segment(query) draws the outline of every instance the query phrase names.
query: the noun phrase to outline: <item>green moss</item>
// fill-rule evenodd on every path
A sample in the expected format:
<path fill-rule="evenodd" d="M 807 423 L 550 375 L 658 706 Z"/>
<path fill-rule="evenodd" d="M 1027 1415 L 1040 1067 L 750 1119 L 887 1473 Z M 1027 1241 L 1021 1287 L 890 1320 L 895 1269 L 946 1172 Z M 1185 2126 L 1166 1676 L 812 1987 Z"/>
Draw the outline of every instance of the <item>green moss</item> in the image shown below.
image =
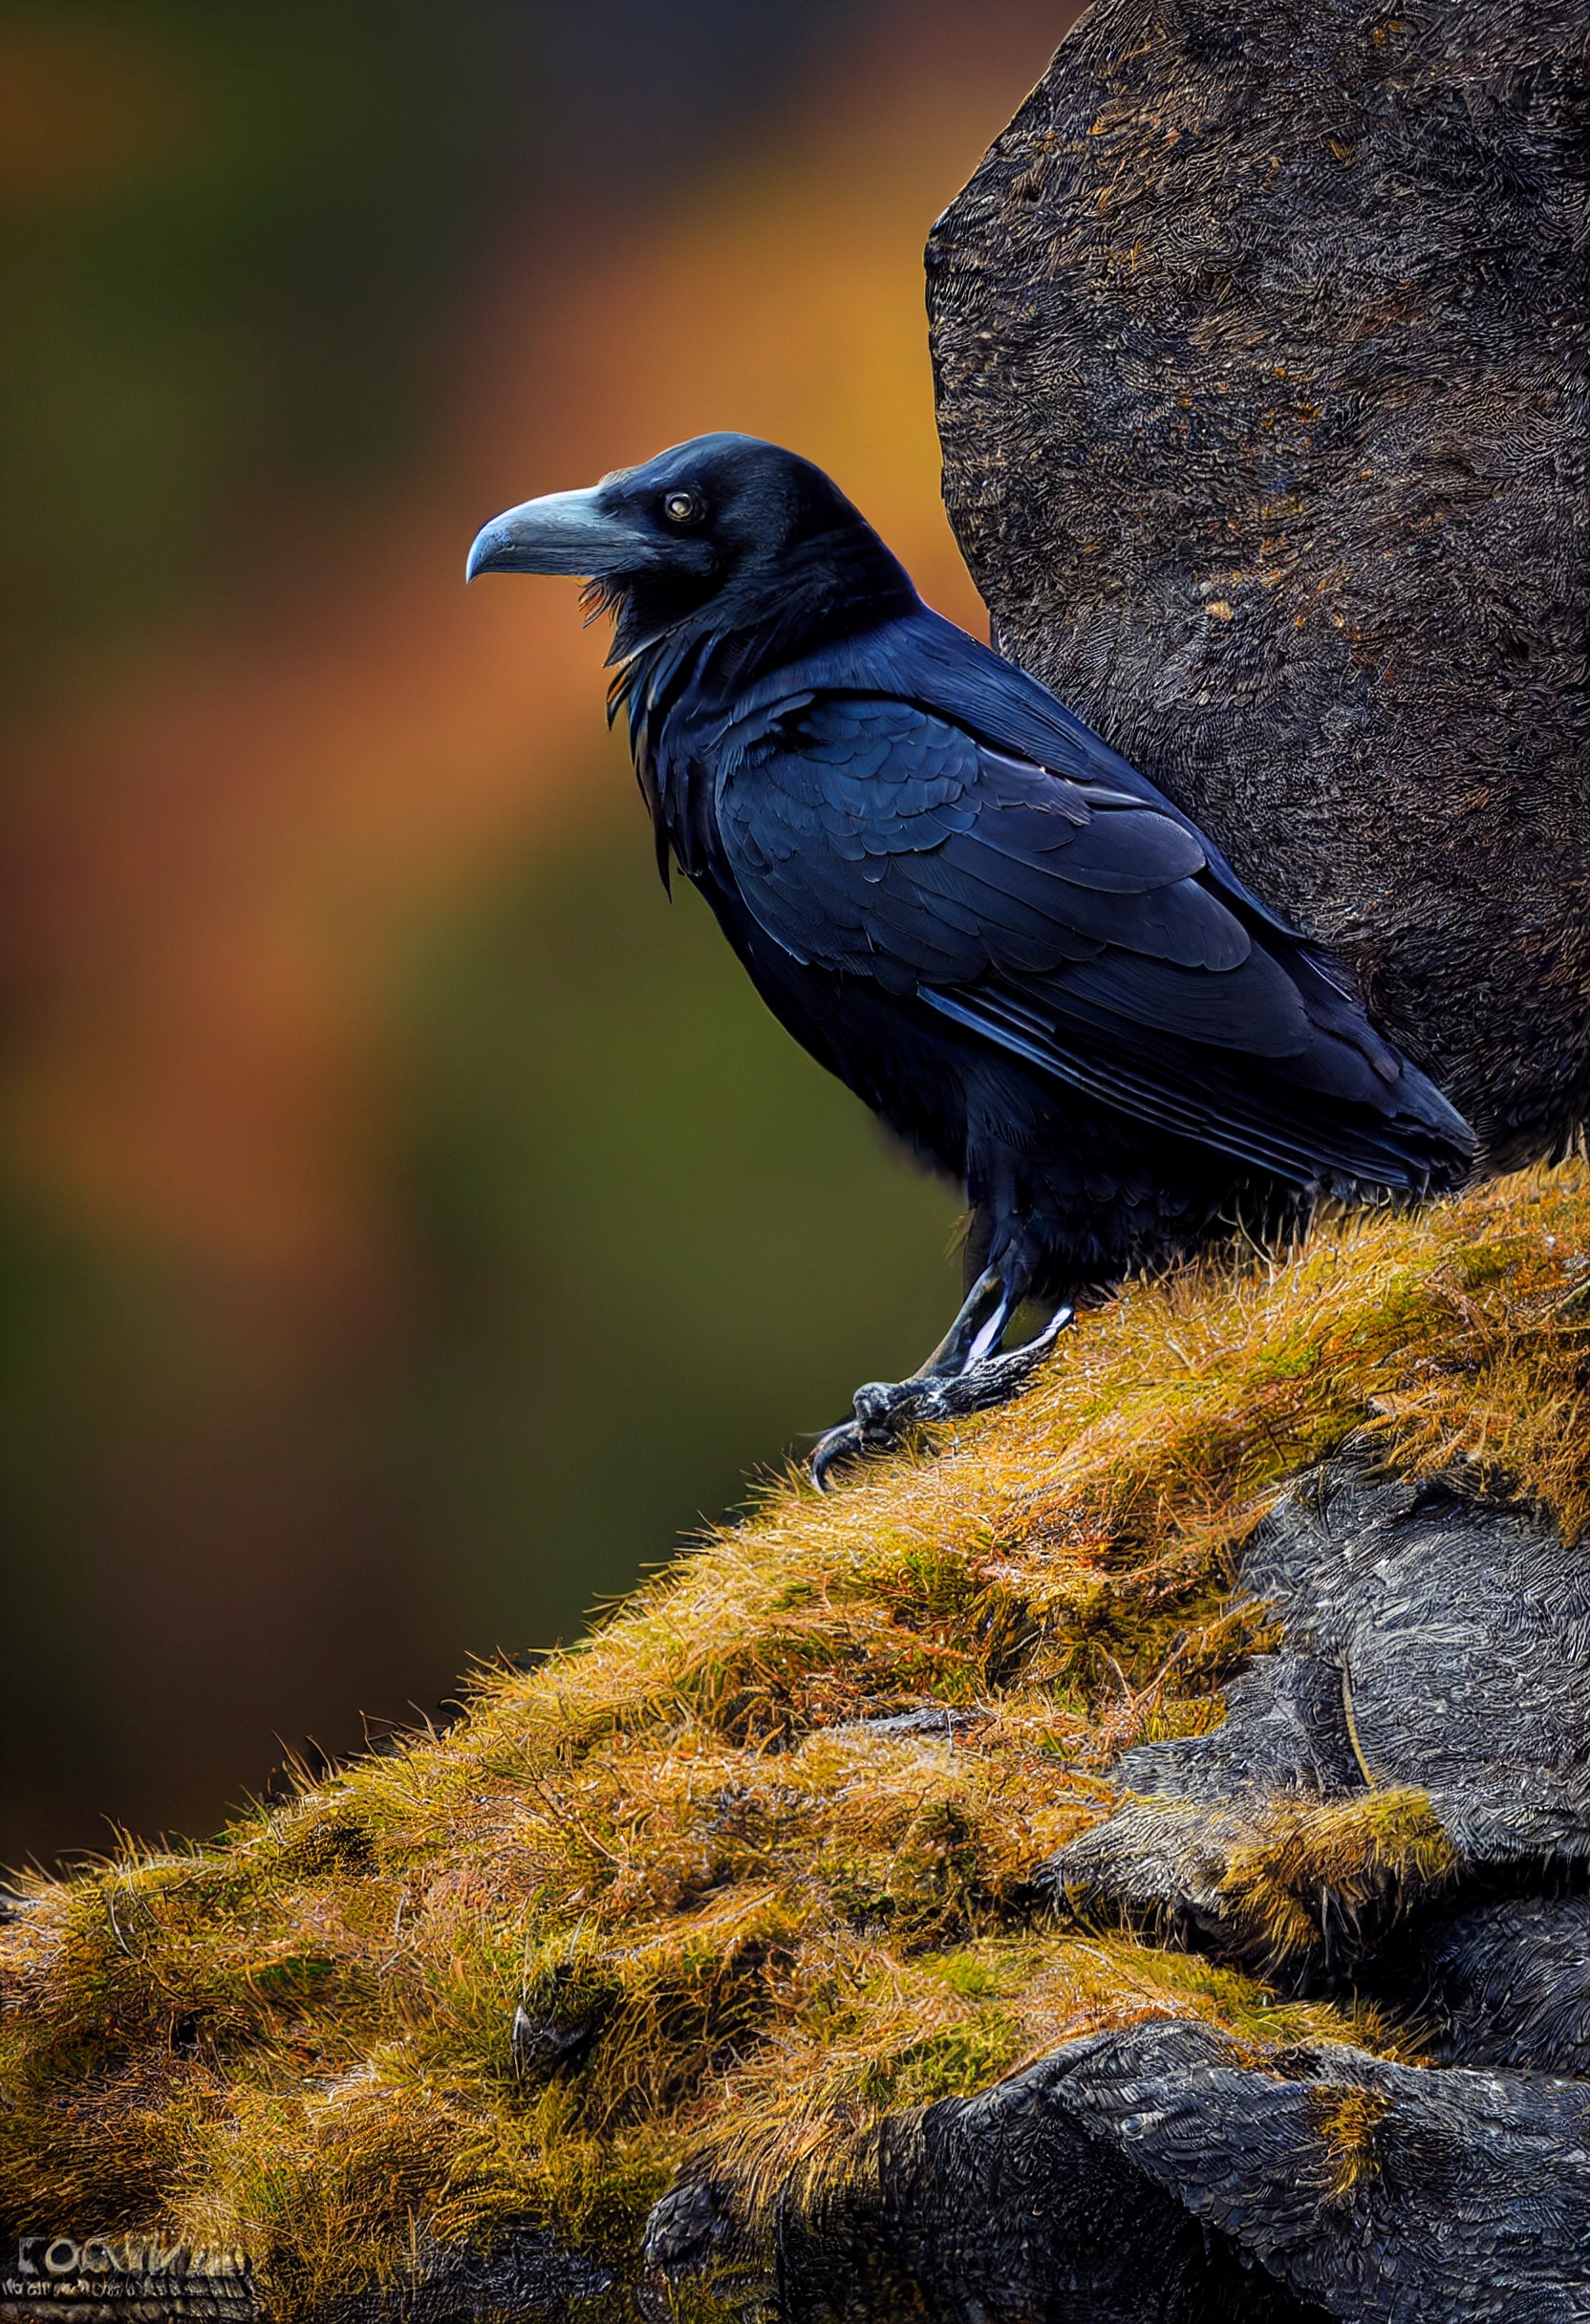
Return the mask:
<path fill-rule="evenodd" d="M 996 1989 L 996 1983 L 991 1968 L 973 1951 L 960 1951 L 942 1956 L 933 1964 L 936 1972 L 953 1990 L 969 1999 L 984 1998 Z"/>

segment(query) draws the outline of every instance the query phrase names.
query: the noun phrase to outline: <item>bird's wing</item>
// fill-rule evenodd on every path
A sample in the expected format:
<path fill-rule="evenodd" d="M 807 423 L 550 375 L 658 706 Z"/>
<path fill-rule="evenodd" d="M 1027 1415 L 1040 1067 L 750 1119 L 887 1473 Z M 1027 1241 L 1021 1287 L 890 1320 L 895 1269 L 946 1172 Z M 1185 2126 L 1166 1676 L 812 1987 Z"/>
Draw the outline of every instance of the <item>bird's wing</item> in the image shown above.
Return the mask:
<path fill-rule="evenodd" d="M 956 724 L 891 696 L 807 696 L 721 761 L 717 800 L 719 828 L 741 896 L 763 930 L 797 958 L 916 996 L 964 1030 L 1128 1112 L 1306 1184 L 1336 1170 L 1397 1184 L 1373 1118 L 1393 1112 L 1402 1063 L 1308 958 L 1295 937 L 1273 952 L 1219 893 L 1198 833 L 1184 821 L 1106 781 L 1069 779 L 988 747 Z"/>
<path fill-rule="evenodd" d="M 772 701 L 796 678 L 818 695 L 889 695 L 944 719 L 992 748 L 1082 784 L 1103 785 L 1154 810 L 1194 837 L 1203 852 L 1209 883 L 1244 916 L 1281 936 L 1298 940 L 1298 931 L 1244 884 L 1209 838 L 1150 781 L 1034 677 L 924 605 L 913 612 L 835 638 L 788 668 L 771 673 L 743 698 L 748 710 Z"/>

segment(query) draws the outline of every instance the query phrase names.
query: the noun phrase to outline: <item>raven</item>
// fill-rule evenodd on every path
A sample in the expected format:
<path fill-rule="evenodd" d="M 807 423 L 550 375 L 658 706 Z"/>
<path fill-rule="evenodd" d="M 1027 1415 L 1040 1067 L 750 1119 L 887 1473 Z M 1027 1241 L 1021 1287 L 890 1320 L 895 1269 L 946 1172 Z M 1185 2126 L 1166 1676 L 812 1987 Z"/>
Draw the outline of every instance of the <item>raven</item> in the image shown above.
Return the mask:
<path fill-rule="evenodd" d="M 964 1187 L 971 1209 L 965 1302 L 939 1346 L 911 1382 L 868 1385 L 812 1458 L 820 1485 L 849 1456 L 892 1445 L 910 1425 L 980 1409 L 1021 1384 L 1083 1299 L 1239 1225 L 1269 1235 L 1302 1218 L 1315 1198 L 1419 1197 L 1460 1182 L 1474 1153 L 1470 1128 L 1427 1078 L 1374 1030 L 1340 971 L 1245 886 L 1191 820 L 1034 678 L 926 607 L 880 537 L 821 468 L 782 447 L 735 433 L 692 440 L 587 489 L 555 493 L 507 509 L 477 535 L 466 569 L 573 575 L 614 619 L 610 719 L 623 709 L 665 885 L 672 864 L 700 891 L 759 992 L 786 1029 L 920 1155 Z M 1008 1354 L 1002 1341 L 1025 1301 L 1053 1309 L 1047 1328 Z"/>

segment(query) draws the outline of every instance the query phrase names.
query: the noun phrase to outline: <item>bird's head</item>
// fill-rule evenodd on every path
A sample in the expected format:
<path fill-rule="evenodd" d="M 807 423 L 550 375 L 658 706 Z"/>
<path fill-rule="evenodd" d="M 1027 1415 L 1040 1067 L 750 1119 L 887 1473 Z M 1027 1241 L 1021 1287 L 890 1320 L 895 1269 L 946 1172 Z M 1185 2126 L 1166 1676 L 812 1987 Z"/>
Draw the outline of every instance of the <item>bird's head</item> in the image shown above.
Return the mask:
<path fill-rule="evenodd" d="M 465 578 L 495 570 L 579 576 L 616 616 L 615 654 L 622 656 L 687 627 L 722 635 L 770 629 L 783 640 L 801 641 L 878 621 L 919 602 L 906 572 L 859 512 L 822 470 L 794 453 L 754 438 L 722 432 L 694 439 L 585 489 L 549 494 L 510 508 L 483 527 L 470 549 Z"/>

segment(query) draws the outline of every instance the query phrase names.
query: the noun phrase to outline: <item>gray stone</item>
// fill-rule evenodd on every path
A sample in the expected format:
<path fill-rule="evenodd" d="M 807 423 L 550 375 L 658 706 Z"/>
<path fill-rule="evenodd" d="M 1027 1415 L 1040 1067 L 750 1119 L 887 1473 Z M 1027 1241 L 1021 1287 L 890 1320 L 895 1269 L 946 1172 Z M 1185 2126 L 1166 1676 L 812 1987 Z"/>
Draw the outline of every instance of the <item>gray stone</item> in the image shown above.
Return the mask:
<path fill-rule="evenodd" d="M 949 511 L 1003 649 L 1041 677 L 1190 811 L 1262 894 L 1349 961 L 1371 1010 L 1470 1117 L 1498 1163 L 1555 1151 L 1590 1112 L 1590 705 L 1583 687 L 1590 596 L 1590 331 L 1586 75 L 1590 14 L 1577 0 L 1096 0 L 935 231 L 928 250 L 930 312 Z"/>

